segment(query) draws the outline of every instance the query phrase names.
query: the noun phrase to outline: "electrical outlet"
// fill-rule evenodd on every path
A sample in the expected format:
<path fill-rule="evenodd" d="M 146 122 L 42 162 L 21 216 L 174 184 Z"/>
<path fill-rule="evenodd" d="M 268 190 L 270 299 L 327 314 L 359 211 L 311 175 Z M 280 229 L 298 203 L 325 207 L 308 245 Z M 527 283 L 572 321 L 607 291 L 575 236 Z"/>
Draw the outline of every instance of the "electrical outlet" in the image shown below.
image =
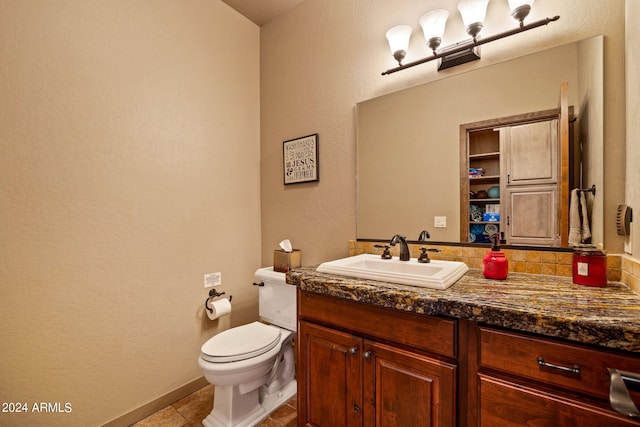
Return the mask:
<path fill-rule="evenodd" d="M 446 228 L 446 221 L 447 217 L 445 216 L 435 216 L 434 219 L 434 227 L 439 228 Z"/>
<path fill-rule="evenodd" d="M 209 273 L 204 275 L 204 288 L 209 288 L 215 286 L 221 285 L 221 272 L 217 272 L 213 273 Z"/>

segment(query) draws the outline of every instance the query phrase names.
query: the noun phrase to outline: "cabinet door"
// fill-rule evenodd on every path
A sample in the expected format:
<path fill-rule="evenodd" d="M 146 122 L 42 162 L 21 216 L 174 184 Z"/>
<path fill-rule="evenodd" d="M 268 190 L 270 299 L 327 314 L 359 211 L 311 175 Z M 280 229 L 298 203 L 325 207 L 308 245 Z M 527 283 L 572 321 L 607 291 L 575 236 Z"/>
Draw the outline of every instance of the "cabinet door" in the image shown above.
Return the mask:
<path fill-rule="evenodd" d="M 532 185 L 530 186 L 513 186 L 507 187 L 506 194 L 504 198 L 503 225 L 502 229 L 506 231 L 506 240 L 508 244 L 515 244 L 559 246 L 560 242 L 560 237 L 558 229 L 558 190 L 556 185 Z"/>
<path fill-rule="evenodd" d="M 554 184 L 558 182 L 558 132 L 557 127 L 558 119 L 550 120 L 507 127 L 500 130 L 502 148 L 505 155 L 503 163 L 505 168 L 503 176 L 506 176 L 506 185 Z"/>
<path fill-rule="evenodd" d="M 365 396 L 364 417 L 366 426 L 394 427 L 419 426 L 454 426 L 456 417 L 455 406 L 455 394 L 456 366 L 414 353 L 367 341 L 364 350 L 364 392 Z"/>
<path fill-rule="evenodd" d="M 480 397 L 479 402 L 479 427 L 508 427 L 521 426 L 554 427 L 572 426 L 579 427 L 596 427 L 639 426 L 640 422 L 625 417 L 610 410 L 575 400 L 569 399 L 546 392 L 481 374 L 479 380 Z"/>
<path fill-rule="evenodd" d="M 362 426 L 362 338 L 302 321 L 299 324 L 298 356 L 298 377 L 299 425 L 327 427 Z"/>

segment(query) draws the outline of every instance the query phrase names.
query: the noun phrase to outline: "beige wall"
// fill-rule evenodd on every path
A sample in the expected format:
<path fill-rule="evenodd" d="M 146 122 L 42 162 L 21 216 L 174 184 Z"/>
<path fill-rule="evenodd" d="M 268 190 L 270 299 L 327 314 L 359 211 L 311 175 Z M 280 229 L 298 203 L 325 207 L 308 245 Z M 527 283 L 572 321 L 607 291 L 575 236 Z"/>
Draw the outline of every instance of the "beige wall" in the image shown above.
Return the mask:
<path fill-rule="evenodd" d="M 482 46 L 483 60 L 437 73 L 435 64 L 426 64 L 389 76 L 380 76 L 381 72 L 395 65 L 383 34 L 393 25 L 408 23 L 415 27 L 407 62 L 428 55 L 417 21 L 431 7 L 444 6 L 452 11 L 443 44 L 450 44 L 465 38 L 462 23 L 453 1 L 434 1 L 428 5 L 422 0 L 395 1 L 391 0 L 307 0 L 291 12 L 263 27 L 261 33 L 261 103 L 262 117 L 261 136 L 262 166 L 262 261 L 268 264 L 273 248 L 282 237 L 290 237 L 303 252 L 303 264 L 312 264 L 347 255 L 347 241 L 356 236 L 355 187 L 355 104 L 380 95 L 513 57 L 601 34 L 605 35 L 605 181 L 604 215 L 615 215 L 616 206 L 624 200 L 624 63 L 621 59 L 624 55 L 624 2 L 620 0 L 588 0 L 536 1 L 529 22 L 549 16 L 560 15 L 560 20 L 545 27 Z M 320 183 L 291 186 L 282 185 L 282 141 L 315 132 L 320 134 Z M 514 27 L 506 0 L 489 3 L 485 32 L 492 34 Z M 605 246 L 612 252 L 621 252 L 623 244 L 611 221 L 605 224 Z M 394 208 L 391 204 L 387 213 L 393 216 Z"/>
<path fill-rule="evenodd" d="M 217 0 L 82 0 L 1 0 L 0 5 L 0 261 L 0 401 L 27 402 L 71 403 L 71 414 L 0 414 L 0 425 L 40 425 L 91 426 L 106 422 L 203 376 L 196 362 L 201 344 L 216 331 L 257 318 L 257 294 L 251 285 L 254 270 L 260 266 L 259 156 L 259 28 Z M 215 323 L 203 318 L 203 273 L 222 271 L 223 289 L 234 297 L 231 317 Z"/>
<path fill-rule="evenodd" d="M 290 13 L 260 29 L 217 0 L 117 0 L 106 2 L 95 0 L 1 0 L 0 9 L 0 283 L 3 288 L 0 303 L 0 397 L 5 401 L 72 403 L 70 414 L 0 415 L 2 425 L 99 425 L 201 377 L 196 361 L 201 343 L 219 330 L 255 319 L 257 311 L 256 291 L 249 285 L 256 267 L 271 264 L 272 251 L 283 238 L 291 238 L 307 265 L 347 255 L 347 242 L 355 237 L 355 103 L 442 77 L 430 64 L 384 78 L 379 72 L 394 65 L 383 35 L 390 26 L 409 21 L 413 26 L 426 7 L 420 0 L 307 0 Z M 456 73 L 595 35 L 605 34 L 605 216 L 624 200 L 639 204 L 636 169 L 628 168 L 624 192 L 625 138 L 622 0 L 538 0 L 530 20 L 561 14 L 559 23 L 485 46 L 482 61 L 447 72 Z M 282 141 L 316 132 L 320 134 L 320 183 L 284 186 L 282 182 Z M 203 319 L 202 274 L 222 270 L 224 291 L 234 296 L 233 315 L 217 323 Z M 505 2 L 490 2 L 487 26 L 496 32 L 512 26 Z M 629 100 L 627 135 L 638 135 L 637 102 Z M 444 44 L 459 40 L 462 29 L 459 17 L 453 13 Z M 609 223 L 605 244 L 620 252 L 623 243 Z M 412 58 L 426 55 L 417 31 L 412 40 Z M 638 6 L 627 1 L 631 22 L 637 22 Z M 627 163 L 638 165 L 638 149 L 630 148 Z M 637 74 L 637 57 L 626 66 Z M 626 35 L 636 43 L 637 30 Z"/>

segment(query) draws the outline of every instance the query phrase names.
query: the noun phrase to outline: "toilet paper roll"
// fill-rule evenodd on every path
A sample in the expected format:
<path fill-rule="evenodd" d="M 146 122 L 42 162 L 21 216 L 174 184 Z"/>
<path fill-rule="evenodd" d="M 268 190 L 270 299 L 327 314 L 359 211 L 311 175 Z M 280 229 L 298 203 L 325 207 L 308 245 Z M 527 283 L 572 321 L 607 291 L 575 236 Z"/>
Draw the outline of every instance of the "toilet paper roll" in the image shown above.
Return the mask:
<path fill-rule="evenodd" d="M 227 298 L 223 298 L 215 301 L 209 301 L 207 305 L 212 311 L 205 309 L 207 315 L 210 320 L 214 320 L 219 318 L 222 316 L 230 314 L 231 306 L 230 302 Z"/>

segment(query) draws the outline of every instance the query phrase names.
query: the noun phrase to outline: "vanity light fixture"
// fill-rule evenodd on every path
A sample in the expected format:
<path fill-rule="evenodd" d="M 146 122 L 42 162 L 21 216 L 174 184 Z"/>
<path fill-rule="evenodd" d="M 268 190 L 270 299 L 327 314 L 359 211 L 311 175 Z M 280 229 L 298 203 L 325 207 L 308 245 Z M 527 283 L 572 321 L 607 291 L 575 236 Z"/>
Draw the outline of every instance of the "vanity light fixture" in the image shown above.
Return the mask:
<path fill-rule="evenodd" d="M 386 35 L 392 54 L 397 61 L 398 61 L 399 66 L 406 55 L 406 51 L 407 51 L 412 29 L 409 25 L 400 25 L 392 28 L 387 31 Z"/>
<path fill-rule="evenodd" d="M 422 16 L 419 21 L 421 27 L 422 27 L 424 36 L 428 46 L 433 52 L 435 56 L 436 53 L 436 49 L 440 46 L 449 14 L 448 10 L 442 9 L 435 9 Z"/>
<path fill-rule="evenodd" d="M 461 15 L 464 24 L 466 28 L 466 32 L 476 41 L 476 38 L 483 28 L 483 25 L 489 0 L 461 0 L 457 7 Z"/>
<path fill-rule="evenodd" d="M 461 0 L 458 5 L 458 9 L 462 17 L 467 34 L 473 38 L 439 49 L 449 14 L 447 10 L 441 9 L 432 10 L 421 17 L 419 21 L 422 28 L 427 45 L 432 50 L 433 55 L 403 65 L 402 61 L 406 56 L 412 29 L 409 25 L 402 25 L 391 28 L 386 34 L 393 56 L 398 62 L 398 66 L 383 72 L 382 75 L 387 75 L 440 58 L 438 71 L 480 59 L 479 46 L 497 40 L 542 26 L 558 20 L 559 16 L 540 20 L 524 25 L 524 19 L 529 15 L 534 0 L 508 0 L 512 17 L 519 22 L 519 27 L 492 36 L 480 37 L 483 26 L 489 0 Z"/>

